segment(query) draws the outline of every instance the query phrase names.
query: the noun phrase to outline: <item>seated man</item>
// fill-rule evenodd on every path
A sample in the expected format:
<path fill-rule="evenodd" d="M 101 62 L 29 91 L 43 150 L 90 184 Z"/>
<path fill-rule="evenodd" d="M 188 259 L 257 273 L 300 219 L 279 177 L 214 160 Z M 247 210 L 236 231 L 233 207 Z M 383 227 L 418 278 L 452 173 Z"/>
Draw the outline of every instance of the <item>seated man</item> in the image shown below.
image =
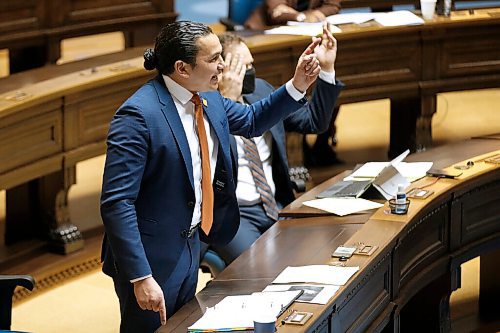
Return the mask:
<path fill-rule="evenodd" d="M 324 21 L 326 17 L 338 13 L 341 7 L 340 0 L 264 0 L 262 4 L 258 7 L 254 11 L 245 22 L 245 27 L 249 29 L 258 30 L 262 30 L 274 25 L 285 25 L 288 21 L 311 22 L 319 22 Z"/>
<path fill-rule="evenodd" d="M 285 140 L 285 130 L 303 133 L 321 133 L 328 129 L 336 100 L 344 84 L 335 80 L 334 64 L 337 50 L 336 41 L 325 25 L 321 43 L 314 51 L 322 68 L 310 102 L 262 135 L 251 140 L 237 136 L 231 137 L 231 152 L 236 163 L 235 168 L 237 183 L 236 193 L 240 209 L 240 225 L 236 235 L 228 245 L 214 249 L 228 265 L 244 251 L 259 237 L 278 220 L 278 210 L 295 199 L 289 177 Z M 226 64 L 219 86 L 222 95 L 238 102 L 251 104 L 270 94 L 274 89 L 269 83 L 261 79 L 256 79 L 252 56 L 248 48 L 240 38 L 233 34 L 225 34 L 220 37 Z"/>

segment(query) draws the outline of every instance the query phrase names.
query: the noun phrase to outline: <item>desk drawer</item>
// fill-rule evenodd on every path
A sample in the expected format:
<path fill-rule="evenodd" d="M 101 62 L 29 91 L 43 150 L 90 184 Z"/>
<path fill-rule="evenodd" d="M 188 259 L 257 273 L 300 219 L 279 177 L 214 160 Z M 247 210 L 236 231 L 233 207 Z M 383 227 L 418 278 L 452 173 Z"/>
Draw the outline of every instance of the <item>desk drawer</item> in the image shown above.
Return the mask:
<path fill-rule="evenodd" d="M 333 332 L 365 332 L 366 330 L 390 304 L 390 270 L 391 254 L 389 251 L 360 281 L 343 300 L 340 301 L 338 311 L 332 316 L 332 322 Z M 388 311 L 388 317 L 392 313 Z"/>
<path fill-rule="evenodd" d="M 497 180 L 474 189 L 458 198 L 453 206 L 454 214 L 458 219 L 453 222 L 459 224 L 458 228 L 460 231 L 460 239 L 455 240 L 454 243 L 458 243 L 461 248 L 466 245 L 490 236 L 500 232 L 500 179 Z"/>
<path fill-rule="evenodd" d="M 394 297 L 398 296 L 398 290 L 431 263 L 436 261 L 448 252 L 449 248 L 449 220 L 450 208 L 448 202 L 437 207 L 414 222 L 411 223 L 407 226 L 394 250 L 394 281 Z"/>
<path fill-rule="evenodd" d="M 19 167 L 36 162 L 62 152 L 62 116 L 61 111 L 52 104 L 50 104 L 34 109 L 16 113 L 9 117 L 2 118 L 0 122 L 0 174 L 5 173 Z"/>
<path fill-rule="evenodd" d="M 387 84 L 406 82 L 412 82 L 420 79 L 421 53 L 421 44 L 417 32 L 408 32 L 399 34 L 395 33 L 389 36 L 378 36 L 374 37 L 369 35 L 365 37 L 360 34 L 359 38 L 344 39 L 339 34 L 339 51 L 336 63 L 336 74 L 346 85 L 348 89 L 363 87 L 376 87 Z"/>
<path fill-rule="evenodd" d="M 439 55 L 440 62 L 434 62 L 435 65 L 439 66 L 436 70 L 436 78 L 441 79 L 475 75 L 489 75 L 495 73 L 500 73 L 500 25 L 479 26 L 453 29 L 446 29 L 441 32 L 436 32 L 430 39 L 437 38 L 434 45 L 437 49 L 436 55 Z M 465 88 L 468 86 L 466 81 Z"/>
<path fill-rule="evenodd" d="M 31 31 L 35 32 L 43 27 L 44 24 L 43 19 L 43 1 L 33 1 L 0 1 L 0 26 L 0 34 L 3 38 L 1 39 L 20 39 L 16 34 L 22 33 L 26 33 Z"/>
<path fill-rule="evenodd" d="M 144 77 L 140 77 L 84 91 L 68 96 L 65 101 L 65 150 L 67 151 L 84 146 L 88 144 L 106 140 L 110 122 L 118 107 L 140 87 L 146 81 Z"/>

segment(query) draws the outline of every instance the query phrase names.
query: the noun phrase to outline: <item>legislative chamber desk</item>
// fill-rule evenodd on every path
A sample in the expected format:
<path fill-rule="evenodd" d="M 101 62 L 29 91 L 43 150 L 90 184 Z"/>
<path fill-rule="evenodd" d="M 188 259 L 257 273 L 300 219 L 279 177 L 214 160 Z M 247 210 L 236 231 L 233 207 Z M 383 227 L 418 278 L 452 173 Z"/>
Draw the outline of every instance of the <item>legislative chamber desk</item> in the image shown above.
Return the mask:
<path fill-rule="evenodd" d="M 500 140 L 472 139 L 443 146 L 409 156 L 407 161 L 433 161 L 436 167 L 449 167 L 473 160 L 474 166 L 467 170 L 457 179 L 439 179 L 427 177 L 412 183 L 411 187 L 430 185 L 426 187 L 436 192 L 425 200 L 411 199 L 408 215 L 395 215 L 387 213 L 387 204 L 378 210 L 341 217 L 303 210 L 301 201 L 314 198 L 315 194 L 333 181 L 329 181 L 308 192 L 282 211 L 286 216 L 313 216 L 279 221 L 228 267 L 190 302 L 182 308 L 157 332 L 183 332 L 200 317 L 205 308 L 215 304 L 227 295 L 245 294 L 263 290 L 285 267 L 313 264 L 326 264 L 332 261 L 331 254 L 338 245 L 361 243 L 378 246 L 377 252 L 368 257 L 355 255 L 347 261 L 347 266 L 359 266 L 360 270 L 337 293 L 325 306 L 293 302 L 291 309 L 313 312 L 313 317 L 304 326 L 282 325 L 281 321 L 288 311 L 277 320 L 277 332 L 430 332 L 449 331 L 449 297 L 451 292 L 460 286 L 460 264 L 481 254 L 481 275 L 480 308 L 483 319 L 491 315 L 499 319 L 497 302 L 500 295 L 500 271 L 496 268 L 500 254 L 500 165 L 483 162 L 485 158 L 500 153 Z"/>
<path fill-rule="evenodd" d="M 15 73 L 49 64 L 54 64 L 61 56 L 61 41 L 65 39 L 96 34 L 119 31 L 123 32 L 125 47 L 149 45 L 162 25 L 176 20 L 177 14 L 174 10 L 174 0 L 168 0 L 65 0 L 38 0 L 34 1 L 0 1 L 0 49 L 8 49 L 10 73 Z"/>
<path fill-rule="evenodd" d="M 13 75 L 0 81 L 0 190 L 7 190 L 6 244 L 10 245 L 31 238 L 46 239 L 46 234 L 61 252 L 67 253 L 82 247 L 81 233 L 70 221 L 67 203 L 68 192 L 75 181 L 75 167 L 77 163 L 104 153 L 106 137 L 110 119 L 121 103 L 155 73 L 142 69 L 141 49 L 130 49 L 124 52 L 59 66 L 50 66 Z M 391 155 L 409 147 L 415 150 L 430 147 L 432 142 L 431 121 L 438 92 L 497 87 L 500 82 L 500 9 L 480 9 L 471 14 L 467 11 L 454 12 L 450 18 L 437 17 L 418 26 L 382 27 L 372 22 L 360 26 L 342 25 L 343 32 L 335 34 L 340 44 L 336 66 L 337 77 L 347 83 L 338 100 L 339 104 L 385 98 L 391 99 Z M 298 57 L 311 38 L 296 36 L 271 36 L 258 34 L 245 37 L 254 55 L 257 74 L 275 85 L 283 83 L 291 77 Z M 298 154 L 288 154 L 291 160 Z M 20 251 L 11 251 L 12 256 Z"/>

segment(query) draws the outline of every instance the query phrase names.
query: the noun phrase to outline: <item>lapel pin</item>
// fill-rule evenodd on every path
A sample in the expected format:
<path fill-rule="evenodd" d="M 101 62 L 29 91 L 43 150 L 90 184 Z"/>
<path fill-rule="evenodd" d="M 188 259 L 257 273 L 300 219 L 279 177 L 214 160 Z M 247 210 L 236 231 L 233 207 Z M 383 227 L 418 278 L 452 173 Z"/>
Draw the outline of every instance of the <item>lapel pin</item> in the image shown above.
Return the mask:
<path fill-rule="evenodd" d="M 203 104 L 206 108 L 208 105 L 207 100 L 205 99 L 203 99 Z"/>

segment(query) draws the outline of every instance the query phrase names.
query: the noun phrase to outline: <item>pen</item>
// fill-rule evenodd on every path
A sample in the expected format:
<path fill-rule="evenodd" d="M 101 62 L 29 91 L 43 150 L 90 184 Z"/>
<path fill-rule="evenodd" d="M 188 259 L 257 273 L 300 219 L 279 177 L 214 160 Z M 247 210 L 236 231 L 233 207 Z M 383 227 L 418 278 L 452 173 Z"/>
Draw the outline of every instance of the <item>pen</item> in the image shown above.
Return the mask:
<path fill-rule="evenodd" d="M 295 315 L 296 311 L 297 310 L 292 310 L 292 312 L 280 322 L 282 323 L 280 324 L 284 325 L 286 324 L 286 320 L 287 322 L 291 317 Z"/>

